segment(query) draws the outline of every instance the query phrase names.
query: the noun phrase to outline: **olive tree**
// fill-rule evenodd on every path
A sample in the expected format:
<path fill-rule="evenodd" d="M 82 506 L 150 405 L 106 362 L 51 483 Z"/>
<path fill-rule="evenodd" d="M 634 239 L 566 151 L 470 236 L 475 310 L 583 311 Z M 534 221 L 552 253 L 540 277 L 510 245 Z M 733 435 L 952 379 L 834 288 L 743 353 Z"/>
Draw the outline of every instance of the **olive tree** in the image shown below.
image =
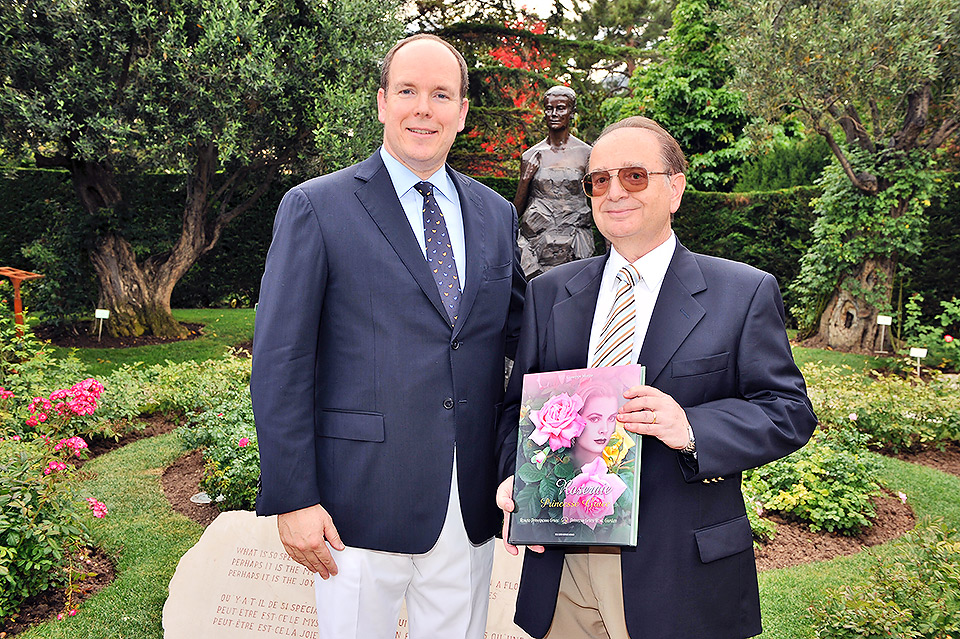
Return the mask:
<path fill-rule="evenodd" d="M 183 331 L 170 312 L 170 292 L 193 263 L 216 245 L 225 226 L 262 196 L 279 174 L 310 164 L 314 170 L 328 170 L 355 160 L 375 146 L 379 130 L 373 99 L 378 78 L 377 60 L 401 31 L 393 0 L 8 0 L 0 4 L 0 142 L 12 156 L 30 152 L 38 167 L 56 167 L 68 170 L 92 235 L 88 252 L 99 281 L 99 306 L 112 310 L 110 329 L 119 335 L 179 335 Z M 130 210 L 118 176 L 153 171 L 176 173 L 186 176 L 180 235 L 147 254 L 138 255 L 128 237 L 131 221 L 156 214 L 147 210 Z"/>
<path fill-rule="evenodd" d="M 924 209 L 935 182 L 930 166 L 933 153 L 960 130 L 957 95 L 960 72 L 960 6 L 953 0 L 767 0 L 761 2 L 734 0 L 723 18 L 740 87 L 746 92 L 752 106 L 773 120 L 788 113 L 801 114 L 828 143 L 836 162 L 822 177 L 824 192 L 817 205 L 819 216 L 813 230 L 814 242 L 802 262 L 801 276 L 792 285 L 802 302 L 793 312 L 808 335 L 815 332 L 826 345 L 846 350 L 874 351 L 881 348 L 877 315 L 890 309 L 894 281 L 901 256 L 919 253 Z"/>

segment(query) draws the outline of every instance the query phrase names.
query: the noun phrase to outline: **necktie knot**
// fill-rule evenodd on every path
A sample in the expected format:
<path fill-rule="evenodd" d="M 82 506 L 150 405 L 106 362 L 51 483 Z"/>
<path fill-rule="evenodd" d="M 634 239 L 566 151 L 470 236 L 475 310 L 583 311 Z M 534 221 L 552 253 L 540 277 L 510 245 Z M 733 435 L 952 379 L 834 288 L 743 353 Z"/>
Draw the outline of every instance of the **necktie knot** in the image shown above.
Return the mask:
<path fill-rule="evenodd" d="M 429 197 L 432 193 L 433 187 L 432 183 L 425 181 L 421 181 L 414 185 L 414 189 L 424 197 Z"/>
<path fill-rule="evenodd" d="M 618 271 L 617 280 L 625 284 L 630 288 L 637 285 L 642 279 L 642 277 L 634 264 L 627 264 Z"/>

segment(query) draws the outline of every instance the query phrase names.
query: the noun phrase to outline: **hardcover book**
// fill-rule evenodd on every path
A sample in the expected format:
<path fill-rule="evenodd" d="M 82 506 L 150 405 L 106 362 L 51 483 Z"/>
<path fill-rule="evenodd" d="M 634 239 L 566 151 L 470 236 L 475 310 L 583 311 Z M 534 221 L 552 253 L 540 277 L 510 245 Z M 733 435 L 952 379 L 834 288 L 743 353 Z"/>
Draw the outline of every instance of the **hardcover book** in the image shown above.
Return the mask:
<path fill-rule="evenodd" d="M 515 511 L 510 515 L 508 541 L 515 545 L 636 545 L 640 470 L 640 436 L 627 431 L 616 418 L 619 408 L 627 401 L 623 396 L 625 389 L 645 383 L 645 370 L 641 364 L 609 367 L 578 369 L 524 375 L 523 380 L 514 490 Z"/>

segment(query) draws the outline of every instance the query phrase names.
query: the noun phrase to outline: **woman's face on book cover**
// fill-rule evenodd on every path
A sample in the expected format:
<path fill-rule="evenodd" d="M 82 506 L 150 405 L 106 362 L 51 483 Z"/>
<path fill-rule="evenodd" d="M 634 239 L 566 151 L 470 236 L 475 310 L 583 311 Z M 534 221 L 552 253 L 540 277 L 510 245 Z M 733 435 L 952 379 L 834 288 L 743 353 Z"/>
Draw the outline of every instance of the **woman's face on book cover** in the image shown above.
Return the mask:
<path fill-rule="evenodd" d="M 587 422 L 583 431 L 578 437 L 576 445 L 582 452 L 590 453 L 595 456 L 602 453 L 616 427 L 616 420 L 619 408 L 617 398 L 609 395 L 594 395 L 586 399 L 581 414 Z"/>

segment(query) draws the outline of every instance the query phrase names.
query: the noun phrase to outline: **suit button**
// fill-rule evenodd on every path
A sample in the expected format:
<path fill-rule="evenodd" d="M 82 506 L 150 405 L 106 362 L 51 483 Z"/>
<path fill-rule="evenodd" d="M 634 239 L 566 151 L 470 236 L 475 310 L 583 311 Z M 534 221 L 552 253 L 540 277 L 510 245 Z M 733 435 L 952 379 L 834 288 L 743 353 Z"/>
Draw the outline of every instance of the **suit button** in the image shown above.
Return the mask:
<path fill-rule="evenodd" d="M 459 340 L 454 340 L 451 345 L 452 350 L 457 350 L 460 346 L 461 344 Z"/>
<path fill-rule="evenodd" d="M 449 410 L 453 409 L 454 405 L 454 401 L 450 398 L 446 398 L 443 402 L 443 407 L 448 410 Z"/>

